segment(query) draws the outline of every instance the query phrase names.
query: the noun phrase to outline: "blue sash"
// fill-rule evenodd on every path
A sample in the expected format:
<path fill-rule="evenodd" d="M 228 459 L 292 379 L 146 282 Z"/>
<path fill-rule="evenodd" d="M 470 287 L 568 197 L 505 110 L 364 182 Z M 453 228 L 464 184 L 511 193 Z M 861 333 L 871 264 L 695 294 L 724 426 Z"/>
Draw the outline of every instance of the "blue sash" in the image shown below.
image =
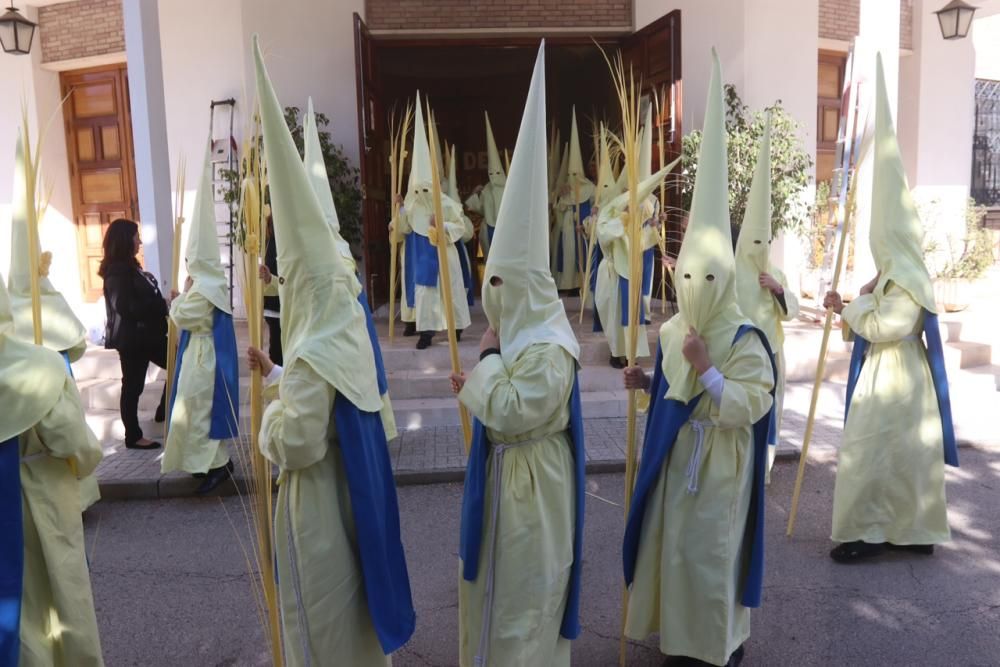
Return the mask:
<path fill-rule="evenodd" d="M 365 314 L 368 335 L 373 349 L 379 395 L 385 395 L 388 389 L 387 380 L 383 358 L 373 318 L 363 287 L 358 296 L 358 300 Z"/>
<path fill-rule="evenodd" d="M 640 307 L 639 322 L 649 323 L 646 319 L 647 315 L 645 311 L 645 302 L 641 297 L 645 295 L 649 295 L 650 291 L 646 289 L 647 286 L 651 288 L 653 274 L 654 252 L 652 248 L 643 252 L 642 283 L 642 291 L 640 297 Z M 621 325 L 627 327 L 629 323 L 629 280 L 619 276 L 619 287 L 622 317 Z"/>
<path fill-rule="evenodd" d="M 589 277 L 590 291 L 595 304 L 593 311 L 593 332 L 603 332 L 603 328 L 596 304 L 597 278 L 599 265 L 603 260 L 603 251 L 598 243 L 594 243 L 592 254 L 591 267 L 591 272 Z"/>
<path fill-rule="evenodd" d="M 22 595 L 24 556 L 23 526 L 20 469 L 19 438 L 15 436 L 0 444 L 0 536 L 0 590 L 0 666 L 11 667 L 18 665 L 20 652 L 19 639 L 20 608 Z"/>
<path fill-rule="evenodd" d="M 462 271 L 463 281 L 467 297 L 467 302 L 469 306 L 473 306 L 475 302 L 474 295 L 474 288 L 470 263 L 466 244 L 460 241 L 455 244 L 458 254 Z"/>
<path fill-rule="evenodd" d="M 925 352 L 937 399 L 942 426 L 944 458 L 946 464 L 955 467 L 959 467 L 957 443 L 954 431 L 949 388 L 937 314 L 924 310 L 923 334 L 926 342 Z M 869 341 L 855 334 L 847 384 L 844 419 L 846 424 L 848 414 L 854 391 L 864 363 Z"/>
<path fill-rule="evenodd" d="M 487 224 L 486 225 L 488 238 L 491 244 L 493 239 L 495 231 L 495 226 Z"/>
<path fill-rule="evenodd" d="M 337 431 L 340 450 L 348 483 L 358 551 L 369 613 L 383 652 L 388 655 L 404 645 L 415 629 L 415 612 L 413 607 L 404 550 L 401 541 L 398 502 L 385 433 L 379 412 L 362 412 L 339 392 L 334 402 L 333 417 Z"/>
<path fill-rule="evenodd" d="M 689 419 L 702 395 L 697 396 L 687 404 L 665 398 L 669 385 L 662 372 L 662 347 L 658 352 L 650 389 L 653 398 L 648 415 L 641 459 L 623 541 L 623 563 L 626 586 L 633 583 L 644 515 L 648 498 L 663 471 L 680 429 Z M 750 503 L 744 535 L 745 561 L 741 584 L 741 604 L 746 607 L 759 607 L 761 603 L 764 560 L 764 481 L 767 465 L 767 438 L 771 418 L 769 413 L 753 425 L 753 477 Z M 774 358 L 765 335 L 759 329 L 743 324 L 736 333 L 733 345 L 748 331 L 756 332 L 771 361 L 772 372 L 776 374 Z"/>
<path fill-rule="evenodd" d="M 406 290 L 407 304 L 412 308 L 415 304 L 415 285 L 437 287 L 439 268 L 437 250 L 430 242 L 429 238 L 412 231 L 405 236 L 404 244 L 405 260 L 404 286 Z"/>
<path fill-rule="evenodd" d="M 213 326 L 212 331 L 215 354 L 215 377 L 210 426 L 208 438 L 216 440 L 232 439 L 238 436 L 239 412 L 239 360 L 235 332 L 231 315 L 215 308 L 213 315 Z M 189 331 L 181 330 L 176 357 L 176 365 L 169 406 L 168 419 L 172 419 L 172 410 L 176 397 L 184 354 L 189 344 L 191 335 Z"/>
<path fill-rule="evenodd" d="M 70 378 L 75 378 L 72 370 L 71 364 L 68 353 L 69 352 L 63 351 L 59 353 L 61 354 L 66 366 L 67 372 Z"/>
<path fill-rule="evenodd" d="M 483 540 L 483 525 L 485 510 L 485 495 L 487 480 L 487 463 L 490 449 L 484 425 L 477 418 L 474 422 L 473 439 L 467 466 L 461 515 L 460 540 L 460 556 L 462 560 L 462 577 L 467 581 L 477 580 L 479 559 Z M 575 517 L 573 551 L 574 558 L 569 581 L 569 594 L 559 634 L 566 639 L 574 639 L 580 634 L 579 611 L 583 557 L 582 550 L 585 496 L 585 454 L 581 399 L 578 378 L 575 378 L 570 401 L 570 414 L 569 432 L 574 462 L 574 488 Z"/>

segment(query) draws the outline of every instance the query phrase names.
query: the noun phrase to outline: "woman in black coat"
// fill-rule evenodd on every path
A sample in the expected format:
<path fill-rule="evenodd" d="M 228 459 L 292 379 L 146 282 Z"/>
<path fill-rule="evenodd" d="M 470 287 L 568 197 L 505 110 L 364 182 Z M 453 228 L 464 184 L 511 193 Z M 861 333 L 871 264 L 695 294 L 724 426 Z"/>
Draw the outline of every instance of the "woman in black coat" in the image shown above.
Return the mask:
<path fill-rule="evenodd" d="M 102 278 L 106 309 L 105 348 L 118 350 L 122 374 L 122 387 L 120 403 L 121 417 L 125 427 L 125 446 L 131 449 L 154 449 L 160 447 L 159 443 L 144 437 L 138 419 L 138 402 L 144 388 L 147 369 L 150 362 L 162 368 L 166 368 L 168 303 L 161 294 L 155 277 L 143 271 L 136 258 L 141 242 L 138 226 L 135 222 L 118 218 L 108 227 L 103 244 L 104 253 L 98 273 Z M 157 422 L 163 421 L 165 397 L 163 395 L 155 417 Z"/>

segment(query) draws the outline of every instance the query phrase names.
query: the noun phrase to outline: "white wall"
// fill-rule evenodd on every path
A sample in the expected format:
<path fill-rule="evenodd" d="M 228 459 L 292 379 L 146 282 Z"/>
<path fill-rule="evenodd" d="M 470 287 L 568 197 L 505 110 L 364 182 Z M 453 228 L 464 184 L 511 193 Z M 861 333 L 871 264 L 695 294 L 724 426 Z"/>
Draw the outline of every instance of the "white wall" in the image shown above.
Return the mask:
<path fill-rule="evenodd" d="M 1000 13 L 973 20 L 972 35 L 976 58 L 975 71 L 976 78 L 1000 80 Z"/>
<path fill-rule="evenodd" d="M 5 279 L 9 268 L 10 224 L 13 177 L 13 162 L 16 139 L 21 123 L 21 103 L 26 100 L 33 142 L 48 124 L 48 129 L 41 152 L 41 188 L 52 188 L 52 194 L 46 216 L 40 223 L 40 239 L 42 250 L 54 253 L 49 277 L 86 322 L 89 314 L 82 308 L 81 288 L 76 231 L 74 223 L 63 120 L 60 104 L 59 74 L 41 69 L 41 52 L 38 33 L 29 56 L 13 56 L 0 53 L 0 78 L 9 94 L 0 95 L 0 212 L 0 267 Z M 24 13 L 29 18 L 37 22 L 37 11 L 29 6 Z"/>

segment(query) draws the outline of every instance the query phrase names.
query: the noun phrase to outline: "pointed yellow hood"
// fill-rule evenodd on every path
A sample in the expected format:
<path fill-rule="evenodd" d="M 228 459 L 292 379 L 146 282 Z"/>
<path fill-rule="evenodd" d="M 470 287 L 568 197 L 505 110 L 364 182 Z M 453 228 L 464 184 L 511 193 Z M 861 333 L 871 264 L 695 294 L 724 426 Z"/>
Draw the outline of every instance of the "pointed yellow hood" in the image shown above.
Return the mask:
<path fill-rule="evenodd" d="M 16 145 L 12 196 L 13 204 L 12 211 L 9 279 L 10 277 L 10 305 L 13 317 L 13 335 L 26 342 L 34 342 L 34 333 L 31 300 L 28 224 L 28 208 L 24 154 L 20 132 Z M 45 347 L 60 352 L 66 351 L 73 362 L 79 359 L 86 350 L 86 330 L 66 301 L 47 276 L 41 276 L 39 281 L 42 317 L 42 342 Z M 33 252 L 40 253 L 37 245 Z"/>
<path fill-rule="evenodd" d="M 644 180 L 652 174 L 652 164 L 653 124 L 652 103 L 647 106 L 642 132 L 640 138 L 639 159 L 639 180 Z"/>
<path fill-rule="evenodd" d="M 706 340 L 712 363 L 718 366 L 726 359 L 738 326 L 747 322 L 736 303 L 735 274 L 735 260 L 732 248 L 728 202 L 727 136 L 724 125 L 724 111 L 721 68 L 717 54 L 712 50 L 712 68 L 697 173 L 688 225 L 674 271 L 679 312 L 661 328 L 660 338 L 664 356 L 663 368 L 670 385 L 667 397 L 687 402 L 702 391 L 696 373 L 682 354 L 683 339 L 691 326 Z"/>
<path fill-rule="evenodd" d="M 340 225 L 324 159 L 312 100 L 310 96 L 307 106 L 307 111 L 303 125 L 304 154 L 303 159 L 307 174 L 325 218 L 334 234 L 336 244 L 343 258 L 347 261 L 349 266 L 355 267 L 355 261 L 349 245 L 340 234 Z"/>
<path fill-rule="evenodd" d="M 57 404 L 68 377 L 61 358 L 53 352 L 13 336 L 13 314 L 11 310 L 11 303 L 3 277 L 0 275 L 0 370 L 0 404 L 2 411 L 0 422 L 0 442 L 4 442 L 23 433 L 38 423 Z"/>
<path fill-rule="evenodd" d="M 602 122 L 600 129 L 599 174 L 596 188 L 595 203 L 598 207 L 606 204 L 619 194 L 618 185 L 615 178 L 611 161 L 606 128 Z"/>
<path fill-rule="evenodd" d="M 889 280 L 907 291 L 923 308 L 932 313 L 937 312 L 932 283 L 923 258 L 922 246 L 923 230 L 906 178 L 887 95 L 881 55 L 877 54 L 876 66 L 875 149 L 873 172 L 870 244 L 877 269 L 881 273 L 877 289 L 882 294 Z"/>
<path fill-rule="evenodd" d="M 211 140 L 206 145 L 202 173 L 195 199 L 191 223 L 189 226 L 185 258 L 187 273 L 193 280 L 192 292 L 200 293 L 218 309 L 231 314 L 229 287 L 222 261 L 217 236 L 217 228 L 215 215 L 214 190 L 212 185 Z"/>
<path fill-rule="evenodd" d="M 414 115 L 413 139 L 410 152 L 411 164 L 407 191 L 404 203 L 404 207 L 410 207 L 417 203 L 422 204 L 428 208 L 432 207 L 431 195 L 432 169 L 427 130 L 419 91 L 417 91 Z"/>
<path fill-rule="evenodd" d="M 772 345 L 778 345 L 773 335 L 777 332 L 771 291 L 759 285 L 759 274 L 772 271 L 769 258 L 771 239 L 771 201 L 770 114 L 768 114 L 763 135 L 761 139 L 744 217 L 736 247 L 736 289 L 740 311 L 767 334 Z"/>
<path fill-rule="evenodd" d="M 506 175 L 496 143 L 489 118 L 488 113 L 484 111 L 487 143 L 488 173 L 490 184 L 496 187 L 503 187 L 506 182 Z"/>
<path fill-rule="evenodd" d="M 548 191 L 546 178 L 545 113 L 545 63 L 544 39 L 539 48 L 512 160 L 505 191 L 499 210 L 495 232 L 486 264 L 482 294 L 484 310 L 491 325 L 499 334 L 502 355 L 508 363 L 512 362 L 529 346 L 538 343 L 553 343 L 566 349 L 575 359 L 579 359 L 579 346 L 572 331 L 549 268 L 549 230 L 547 209 Z M 503 285 L 490 285 L 493 277 L 502 278 Z"/>
<path fill-rule="evenodd" d="M 457 169 L 456 165 L 457 153 L 454 143 L 451 148 L 449 163 L 448 185 L 449 187 L 448 196 L 456 202 L 461 202 L 459 191 L 457 184 Z"/>
<path fill-rule="evenodd" d="M 589 200 L 593 196 L 594 184 L 587 178 L 583 161 L 575 110 L 575 105 L 572 110 L 571 135 L 570 140 L 566 184 L 572 189 L 563 203 L 575 204 Z M 578 195 L 578 201 L 575 201 L 574 187 Z"/>
<path fill-rule="evenodd" d="M 357 299 L 361 288 L 352 270 L 341 256 L 333 234 L 314 192 L 305 168 L 285 123 L 281 107 L 266 71 L 257 36 L 253 36 L 253 52 L 276 241 L 281 307 L 282 342 L 287 367 L 300 360 L 309 364 L 319 375 L 360 409 L 367 412 L 378 412 L 383 407 L 377 384 L 373 349 L 368 334 L 364 309 Z"/>

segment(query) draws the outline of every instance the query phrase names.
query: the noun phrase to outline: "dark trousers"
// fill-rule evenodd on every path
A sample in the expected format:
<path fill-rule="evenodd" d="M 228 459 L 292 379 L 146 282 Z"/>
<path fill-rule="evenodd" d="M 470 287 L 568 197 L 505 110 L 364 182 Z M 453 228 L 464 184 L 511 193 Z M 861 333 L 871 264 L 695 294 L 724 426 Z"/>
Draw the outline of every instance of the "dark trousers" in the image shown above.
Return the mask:
<path fill-rule="evenodd" d="M 125 430 L 125 444 L 134 444 L 144 436 L 138 420 L 138 403 L 145 386 L 146 374 L 150 361 L 161 368 L 166 368 L 167 345 L 166 337 L 162 338 L 162 346 L 153 341 L 143 349 L 124 351 L 119 350 L 120 362 L 122 374 L 122 387 L 120 401 L 120 411 Z M 165 405 L 165 388 L 160 402 L 161 406 Z"/>
<path fill-rule="evenodd" d="M 279 366 L 283 366 L 283 354 L 281 344 L 281 331 L 279 318 L 265 317 L 269 333 L 269 340 L 268 355 L 271 361 Z"/>

